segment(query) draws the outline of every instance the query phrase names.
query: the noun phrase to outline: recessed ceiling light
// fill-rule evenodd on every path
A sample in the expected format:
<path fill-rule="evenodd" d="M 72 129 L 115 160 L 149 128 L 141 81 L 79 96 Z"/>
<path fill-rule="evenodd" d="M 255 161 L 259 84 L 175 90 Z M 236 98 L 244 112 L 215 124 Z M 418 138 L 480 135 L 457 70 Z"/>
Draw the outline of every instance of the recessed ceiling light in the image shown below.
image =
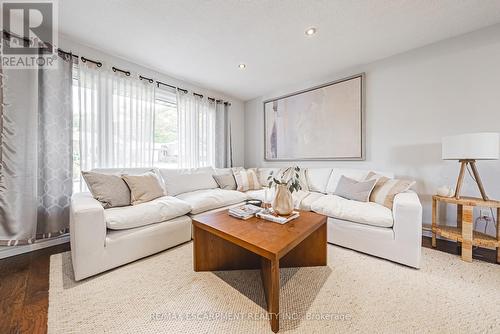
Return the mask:
<path fill-rule="evenodd" d="M 245 69 L 246 68 L 246 64 L 242 63 L 241 63 L 238 65 L 239 69 Z"/>
<path fill-rule="evenodd" d="M 305 32 L 305 33 L 307 36 L 311 36 L 315 34 L 317 31 L 318 30 L 314 27 L 312 27 L 308 28 Z"/>

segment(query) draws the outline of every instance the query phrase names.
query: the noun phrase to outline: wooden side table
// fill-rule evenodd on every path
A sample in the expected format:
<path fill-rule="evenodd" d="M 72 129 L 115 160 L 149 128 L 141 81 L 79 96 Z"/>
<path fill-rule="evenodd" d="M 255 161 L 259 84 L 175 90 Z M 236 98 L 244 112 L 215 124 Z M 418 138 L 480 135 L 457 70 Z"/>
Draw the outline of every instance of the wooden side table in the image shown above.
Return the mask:
<path fill-rule="evenodd" d="M 448 239 L 461 243 L 462 254 L 461 255 L 463 261 L 472 262 L 472 247 L 475 246 L 491 248 L 496 248 L 497 254 L 497 263 L 500 263 L 500 201 L 490 200 L 486 201 L 480 198 L 462 197 L 458 199 L 454 197 L 445 197 L 434 195 L 432 202 L 432 246 L 436 248 L 436 236 L 441 236 Z M 473 230 L 473 208 L 476 207 L 495 208 L 497 212 L 497 223 L 496 238 L 486 234 Z M 457 226 L 447 226 L 438 224 L 438 203 L 440 202 L 457 205 Z"/>

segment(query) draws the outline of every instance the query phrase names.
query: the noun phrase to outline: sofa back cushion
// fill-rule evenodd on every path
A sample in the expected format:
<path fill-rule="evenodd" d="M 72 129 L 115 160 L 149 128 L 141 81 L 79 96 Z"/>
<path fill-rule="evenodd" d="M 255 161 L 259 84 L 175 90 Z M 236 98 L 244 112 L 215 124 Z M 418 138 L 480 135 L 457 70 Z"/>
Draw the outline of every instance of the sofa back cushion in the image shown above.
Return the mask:
<path fill-rule="evenodd" d="M 170 196 L 175 196 L 184 193 L 198 190 L 218 188 L 218 185 L 212 176 L 216 173 L 213 167 L 203 167 L 203 168 L 185 169 L 160 169 L 160 173 L 163 178 L 167 193 Z"/>
<path fill-rule="evenodd" d="M 318 192 L 322 193 L 326 193 L 326 189 L 328 181 L 332 172 L 332 168 L 308 168 L 306 173 L 308 186 L 310 191 Z"/>
<path fill-rule="evenodd" d="M 334 194 L 337 188 L 340 178 L 344 176 L 359 182 L 365 180 L 370 170 L 357 169 L 339 168 L 333 168 L 331 175 L 327 183 L 326 189 L 326 193 L 330 194 Z M 379 174 L 388 177 L 393 177 L 393 173 L 381 172 L 376 172 Z"/>
<path fill-rule="evenodd" d="M 138 168 L 95 168 L 91 171 L 95 172 L 107 174 L 121 174 L 134 175 L 138 175 L 146 173 L 150 171 L 158 172 L 157 168 L 153 167 L 142 167 Z"/>
<path fill-rule="evenodd" d="M 233 174 L 233 169 L 229 167 L 227 168 L 214 168 L 215 174 L 216 175 L 222 175 Z"/>

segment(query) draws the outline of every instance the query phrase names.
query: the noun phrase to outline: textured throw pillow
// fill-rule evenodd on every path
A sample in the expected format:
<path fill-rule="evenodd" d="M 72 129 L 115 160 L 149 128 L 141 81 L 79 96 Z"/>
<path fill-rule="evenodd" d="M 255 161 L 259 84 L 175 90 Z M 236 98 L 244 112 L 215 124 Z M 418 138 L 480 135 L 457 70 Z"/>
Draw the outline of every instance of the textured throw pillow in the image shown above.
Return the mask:
<path fill-rule="evenodd" d="M 110 208 L 130 205 L 130 196 L 131 196 L 129 188 L 120 175 L 98 173 L 87 171 L 81 171 L 82 175 L 93 197 L 101 203 L 104 208 Z"/>
<path fill-rule="evenodd" d="M 377 181 L 376 179 L 364 181 L 359 182 L 355 180 L 342 175 L 335 190 L 333 194 L 347 199 L 352 200 L 363 202 L 368 202 L 370 198 L 370 195 Z"/>
<path fill-rule="evenodd" d="M 233 170 L 234 177 L 237 185 L 237 190 L 240 191 L 257 190 L 262 188 L 262 187 L 254 170 L 252 169 L 245 170 L 243 169 L 239 169 L 237 170 Z"/>
<path fill-rule="evenodd" d="M 213 177 L 221 189 L 230 190 L 236 190 L 237 188 L 235 178 L 233 174 L 222 174 L 220 175 L 213 175 Z"/>
<path fill-rule="evenodd" d="M 397 194 L 407 191 L 415 184 L 415 181 L 407 180 L 391 179 L 387 177 L 371 172 L 367 175 L 366 180 L 376 180 L 376 184 L 370 196 L 370 201 L 380 204 L 392 210 L 394 198 Z"/>
<path fill-rule="evenodd" d="M 165 195 L 164 191 L 156 174 L 152 172 L 149 172 L 144 174 L 138 175 L 122 175 L 123 180 L 124 180 L 130 189 L 131 195 L 131 204 L 135 205 L 147 202 L 157 198 Z"/>

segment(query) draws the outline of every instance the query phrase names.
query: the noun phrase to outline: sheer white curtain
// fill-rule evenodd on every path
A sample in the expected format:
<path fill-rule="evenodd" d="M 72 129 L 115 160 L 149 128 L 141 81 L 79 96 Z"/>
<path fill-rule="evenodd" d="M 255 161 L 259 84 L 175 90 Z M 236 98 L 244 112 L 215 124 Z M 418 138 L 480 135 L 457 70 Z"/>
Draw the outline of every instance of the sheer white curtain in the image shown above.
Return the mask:
<path fill-rule="evenodd" d="M 104 168 L 119 167 L 117 168 L 152 166 L 154 146 L 154 85 L 122 74 L 95 67 L 93 64 L 80 62 L 77 67 L 74 89 L 74 120 L 78 131 L 75 160 L 79 162 L 79 170 L 89 170 L 95 168 Z"/>
<path fill-rule="evenodd" d="M 193 168 L 209 166 L 214 166 L 215 162 L 215 126 L 216 104 L 205 98 L 201 98 L 188 93 L 178 92 L 177 100 L 178 112 L 179 155 L 178 163 L 180 168 Z"/>

